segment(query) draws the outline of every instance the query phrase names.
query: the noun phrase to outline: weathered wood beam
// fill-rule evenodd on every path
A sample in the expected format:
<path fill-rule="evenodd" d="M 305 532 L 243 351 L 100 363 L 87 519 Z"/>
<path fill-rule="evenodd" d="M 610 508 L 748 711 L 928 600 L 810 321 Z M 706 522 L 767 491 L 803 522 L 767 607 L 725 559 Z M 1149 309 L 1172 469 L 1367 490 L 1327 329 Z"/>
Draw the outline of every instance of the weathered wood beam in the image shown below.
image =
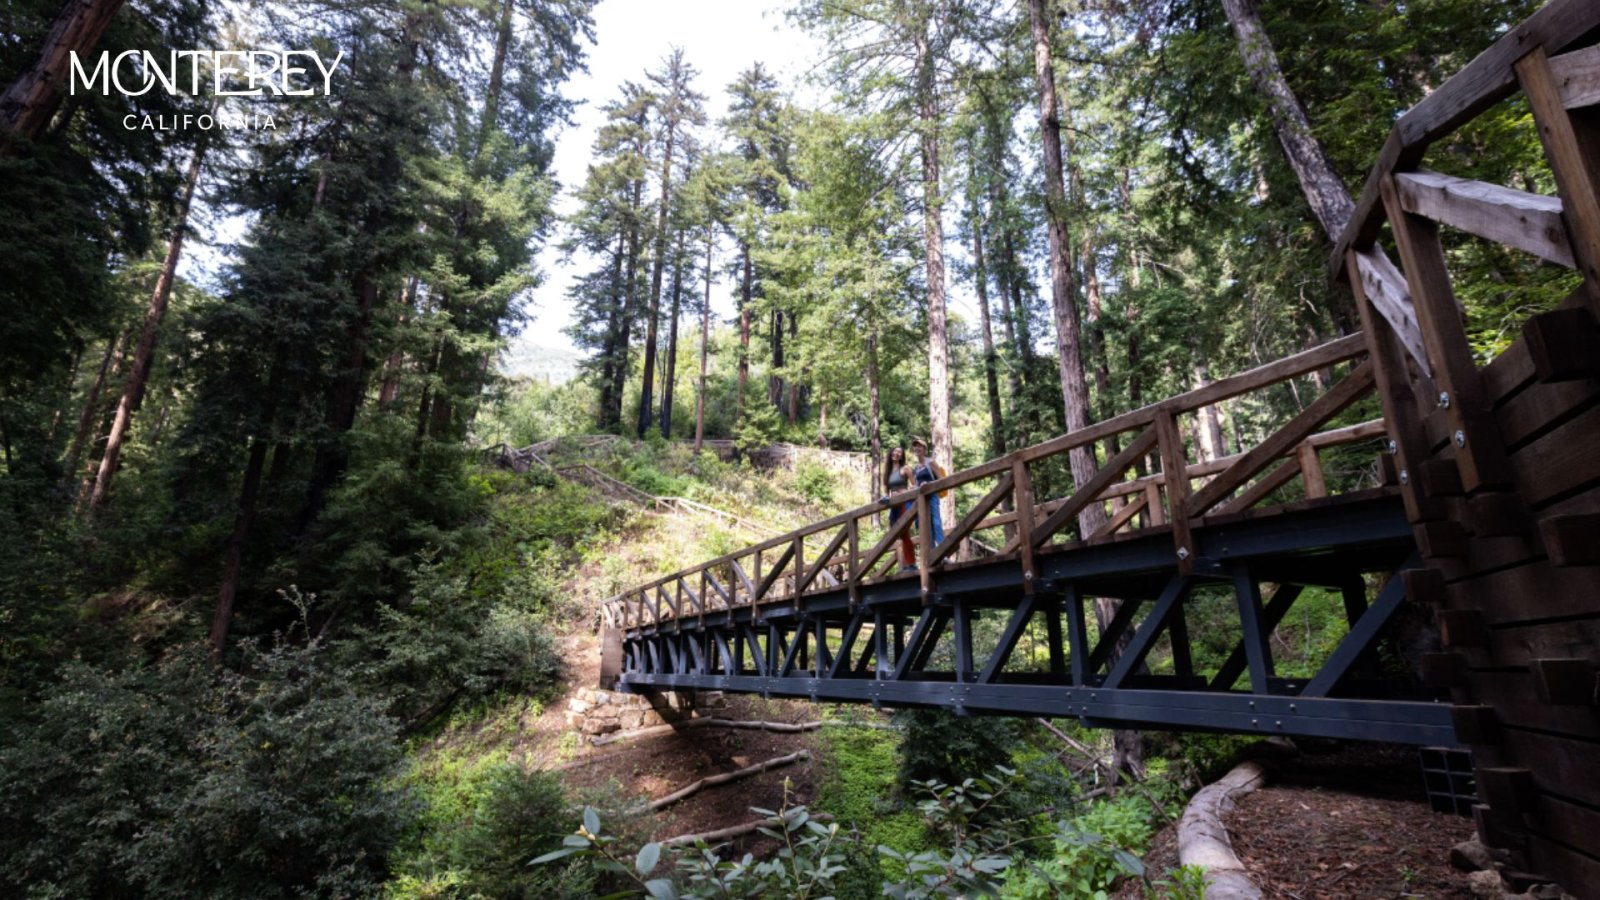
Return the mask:
<path fill-rule="evenodd" d="M 1563 106 L 1570 110 L 1600 104 L 1600 44 L 1549 58 L 1549 63 Z"/>
<path fill-rule="evenodd" d="M 1563 205 L 1561 198 L 1525 192 L 1484 182 L 1468 180 L 1425 170 L 1395 174 L 1395 184 L 1401 207 L 1407 211 L 1462 230 L 1482 238 L 1519 249 L 1570 268 L 1576 266 L 1562 220 Z"/>

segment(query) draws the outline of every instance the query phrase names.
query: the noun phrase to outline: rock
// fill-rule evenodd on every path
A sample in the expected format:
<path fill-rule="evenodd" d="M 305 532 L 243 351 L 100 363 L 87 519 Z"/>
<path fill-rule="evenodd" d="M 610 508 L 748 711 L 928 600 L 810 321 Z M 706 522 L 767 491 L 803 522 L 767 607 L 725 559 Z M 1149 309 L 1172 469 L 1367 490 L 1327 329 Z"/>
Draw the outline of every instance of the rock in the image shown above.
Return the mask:
<path fill-rule="evenodd" d="M 637 710 L 624 710 L 618 714 L 622 729 L 629 730 L 640 729 L 643 725 L 645 712 Z"/>
<path fill-rule="evenodd" d="M 1570 896 L 1557 884 L 1543 884 L 1530 887 L 1525 893 L 1520 896 L 1529 900 L 1569 900 Z"/>
<path fill-rule="evenodd" d="M 593 690 L 591 693 L 591 700 L 596 706 L 605 705 L 610 701 L 611 695 L 608 691 L 600 690 Z"/>
<path fill-rule="evenodd" d="M 1467 881 L 1469 889 L 1469 896 L 1477 900 L 1501 900 L 1505 895 L 1499 875 L 1493 871 L 1478 871 L 1469 875 Z"/>
<path fill-rule="evenodd" d="M 590 710 L 591 705 L 580 699 L 574 698 L 569 700 L 568 707 L 569 711 L 579 714 L 585 714 Z"/>
<path fill-rule="evenodd" d="M 606 717 L 604 718 L 588 718 L 583 722 L 582 731 L 588 734 L 601 734 L 613 732 L 619 729 L 620 725 L 618 719 L 614 717 Z"/>
<path fill-rule="evenodd" d="M 1466 872 L 1493 870 L 1493 861 L 1489 851 L 1484 845 L 1474 839 L 1457 844 L 1452 848 L 1449 857 L 1451 865 L 1458 870 Z"/>

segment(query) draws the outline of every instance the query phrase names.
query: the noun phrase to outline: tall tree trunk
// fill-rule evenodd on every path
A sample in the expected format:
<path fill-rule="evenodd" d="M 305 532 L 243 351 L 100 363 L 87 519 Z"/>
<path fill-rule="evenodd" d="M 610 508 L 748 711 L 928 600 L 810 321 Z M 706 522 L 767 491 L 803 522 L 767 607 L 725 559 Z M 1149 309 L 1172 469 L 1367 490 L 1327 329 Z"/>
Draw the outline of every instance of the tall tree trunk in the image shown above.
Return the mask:
<path fill-rule="evenodd" d="M 1222 432 L 1217 405 L 1207 405 L 1196 410 L 1197 441 L 1201 454 L 1206 461 L 1217 459 L 1227 455 L 1227 451 Z M 1194 387 L 1198 389 L 1210 383 L 1209 367 L 1203 358 L 1194 364 Z"/>
<path fill-rule="evenodd" d="M 33 65 L 17 77 L 0 97 L 0 157 L 14 155 L 18 142 L 36 139 L 47 125 L 68 89 L 71 75 L 70 56 L 73 50 L 85 55 L 97 45 L 110 22 L 122 5 L 122 0 L 68 0 L 45 39 L 39 55 Z"/>
<path fill-rule="evenodd" d="M 213 662 L 220 662 L 233 616 L 242 567 L 244 550 L 252 520 L 269 442 L 263 434 L 253 441 L 241 488 L 235 519 L 225 553 L 224 575 L 210 631 L 211 655 Z"/>
<path fill-rule="evenodd" d="M 63 381 L 62 400 L 53 413 L 50 425 L 46 432 L 45 441 L 46 446 L 53 445 L 62 420 L 67 413 L 76 385 L 82 363 L 85 346 L 82 338 L 74 340 L 73 356 Z"/>
<path fill-rule="evenodd" d="M 626 256 L 627 232 L 625 228 L 619 230 L 610 284 L 611 292 L 611 301 L 608 308 L 600 355 L 601 367 L 600 371 L 599 422 L 600 428 L 610 430 L 610 411 L 613 407 L 614 378 L 617 361 L 617 341 L 619 333 L 621 312 L 624 301 L 624 284 L 623 267 Z"/>
<path fill-rule="evenodd" d="M 783 334 L 783 320 L 784 314 L 781 310 L 773 309 L 771 316 L 769 343 L 771 358 L 771 369 L 768 375 L 768 403 L 777 411 L 781 412 L 783 408 L 782 400 L 784 388 L 784 379 L 779 373 L 785 365 Z"/>
<path fill-rule="evenodd" d="M 1103 328 L 1103 306 L 1095 242 L 1092 235 L 1085 238 L 1082 255 L 1086 289 L 1087 320 L 1094 377 L 1099 403 L 1098 415 L 1102 418 L 1110 418 L 1115 412 L 1112 395 L 1108 356 Z M 1114 435 L 1107 439 L 1109 455 L 1115 455 L 1121 451 L 1121 442 L 1118 436 Z"/>
<path fill-rule="evenodd" d="M 616 359 L 612 373 L 611 408 L 607 411 L 605 423 L 608 429 L 621 429 L 621 408 L 630 361 L 631 325 L 636 313 L 634 306 L 637 295 L 637 279 L 642 241 L 639 233 L 643 180 L 636 180 L 633 184 L 629 225 L 628 254 L 624 284 L 623 301 L 618 311 L 619 323 L 616 345 Z"/>
<path fill-rule="evenodd" d="M 878 359 L 878 336 L 875 329 L 867 341 L 867 374 L 869 394 L 869 439 L 871 470 L 868 480 L 867 503 L 875 502 L 882 492 L 881 486 L 877 482 L 877 477 L 883 463 L 883 451 L 881 439 L 880 394 L 880 385 Z"/>
<path fill-rule="evenodd" d="M 203 165 L 208 142 L 201 140 L 193 151 L 176 212 L 176 221 L 164 261 L 148 304 L 146 317 L 128 377 L 125 383 L 96 476 L 89 501 L 90 509 L 101 507 L 108 496 L 112 481 L 119 467 L 120 454 L 134 412 L 140 408 L 154 359 L 154 350 L 161 323 L 168 305 L 183 244 L 193 198 Z"/>
<path fill-rule="evenodd" d="M 990 418 L 990 456 L 995 459 L 1005 454 L 1004 429 L 998 383 L 997 356 L 991 322 L 983 241 L 983 229 L 976 200 L 973 205 L 972 239 L 974 266 L 973 279 L 977 290 L 983 343 L 986 389 Z"/>
<path fill-rule="evenodd" d="M 942 222 L 941 166 L 939 152 L 939 107 L 934 75 L 934 60 L 930 43 L 929 25 L 924 25 L 916 36 L 917 107 L 924 202 L 924 242 L 928 298 L 930 439 L 933 459 L 948 473 L 953 470 L 953 455 L 950 400 L 949 359 L 946 314 L 946 282 Z M 954 522 L 953 499 L 940 500 L 943 521 Z"/>
<path fill-rule="evenodd" d="M 738 363 L 737 396 L 737 406 L 739 413 L 743 413 L 749 368 L 750 318 L 750 310 L 753 292 L 753 266 L 748 242 L 741 243 L 742 267 L 742 276 L 739 315 L 740 319 L 740 346 Z"/>
<path fill-rule="evenodd" d="M 1323 147 L 1313 134 L 1307 116 L 1285 79 L 1274 50 L 1252 0 L 1222 0 L 1222 4 L 1235 33 L 1240 53 L 1255 85 L 1269 105 L 1278 137 L 1314 215 L 1330 240 L 1336 241 L 1353 214 L 1354 205 L 1344 184 L 1334 173 Z"/>
<path fill-rule="evenodd" d="M 668 345 L 664 371 L 664 383 L 662 392 L 660 425 L 662 437 L 671 439 L 671 430 L 678 341 L 678 326 L 681 303 L 683 270 L 682 255 L 682 234 L 680 231 L 678 253 L 674 263 L 671 312 L 669 322 Z"/>
<path fill-rule="evenodd" d="M 70 445 L 64 469 L 65 488 L 71 487 L 80 463 L 84 446 L 100 408 L 100 395 L 108 376 L 112 362 L 126 336 L 126 332 L 120 332 L 108 340 L 103 358 L 95 377 L 91 383 L 80 416 L 79 422 Z"/>
<path fill-rule="evenodd" d="M 661 189 L 654 242 L 644 368 L 636 436 L 643 439 L 650 426 L 652 417 L 652 380 L 654 372 L 661 290 L 665 260 L 665 242 L 671 195 L 671 171 L 674 149 L 676 122 L 669 120 L 666 124 L 663 160 L 661 171 Z"/>
<path fill-rule="evenodd" d="M 698 387 L 696 401 L 696 419 L 694 451 L 697 455 L 702 448 L 704 432 L 705 409 L 709 339 L 709 326 L 711 306 L 711 292 L 713 273 L 714 236 L 708 227 L 706 244 L 705 291 L 701 321 L 702 329 L 699 368 Z"/>
<path fill-rule="evenodd" d="M 788 379 L 787 398 L 787 423 L 792 426 L 797 422 L 799 415 L 800 397 L 801 389 L 799 371 Z M 792 347 L 798 345 L 798 316 L 792 311 L 788 314 L 789 332 Z"/>
<path fill-rule="evenodd" d="M 514 0 L 502 0 L 497 26 L 495 48 L 491 66 L 489 82 L 485 94 L 483 117 L 480 123 L 477 147 L 479 157 L 490 133 L 496 123 L 501 95 L 503 91 L 505 66 L 513 31 Z"/>
<path fill-rule="evenodd" d="M 1066 427 L 1069 433 L 1088 427 L 1089 396 L 1081 353 L 1079 319 L 1075 301 L 1067 216 L 1068 201 L 1063 178 L 1061 138 L 1050 41 L 1050 23 L 1042 0 L 1030 0 L 1036 76 L 1040 94 L 1039 119 L 1044 151 L 1043 166 L 1046 182 L 1046 203 L 1053 306 L 1056 325 Z M 1098 467 L 1091 447 L 1081 447 L 1068 452 L 1075 483 L 1080 486 L 1092 479 Z M 1106 522 L 1103 505 L 1091 502 L 1078 516 L 1080 531 L 1085 538 Z"/>
<path fill-rule="evenodd" d="M 342 474 L 347 462 L 347 454 L 343 443 L 347 432 L 353 427 L 360 404 L 367 371 L 367 339 L 378 294 L 378 286 L 375 279 L 364 270 L 355 275 L 352 286 L 357 300 L 356 313 L 345 339 L 346 350 L 340 372 L 330 388 L 325 419 L 330 434 L 317 449 L 306 505 L 300 514 L 298 529 L 302 534 L 325 506 L 329 492 Z M 443 398 L 435 396 L 433 419 L 438 422 L 442 414 L 448 417 L 449 407 Z"/>

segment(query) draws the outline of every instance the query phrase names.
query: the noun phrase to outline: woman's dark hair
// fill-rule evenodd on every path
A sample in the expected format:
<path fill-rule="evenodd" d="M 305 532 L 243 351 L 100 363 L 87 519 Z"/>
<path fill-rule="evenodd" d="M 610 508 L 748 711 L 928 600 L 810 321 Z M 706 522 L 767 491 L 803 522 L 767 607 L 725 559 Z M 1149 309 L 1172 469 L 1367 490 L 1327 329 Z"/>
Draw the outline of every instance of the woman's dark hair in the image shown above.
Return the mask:
<path fill-rule="evenodd" d="M 887 449 L 885 456 L 885 463 L 882 475 L 883 488 L 888 491 L 888 485 L 890 477 L 896 469 L 905 464 L 905 448 L 902 446 L 894 446 Z M 899 450 L 901 455 L 899 466 L 896 465 L 894 458 L 894 451 Z"/>

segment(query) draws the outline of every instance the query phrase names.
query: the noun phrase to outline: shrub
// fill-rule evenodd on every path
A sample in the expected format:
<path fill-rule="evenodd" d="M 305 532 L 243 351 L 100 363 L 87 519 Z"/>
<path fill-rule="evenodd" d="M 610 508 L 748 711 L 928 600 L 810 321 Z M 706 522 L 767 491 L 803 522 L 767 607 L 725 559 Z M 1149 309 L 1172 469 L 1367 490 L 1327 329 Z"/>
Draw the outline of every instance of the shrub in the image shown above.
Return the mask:
<path fill-rule="evenodd" d="M 834 503 L 834 479 L 832 474 L 825 466 L 809 461 L 802 461 L 796 466 L 794 479 L 796 489 L 814 504 L 826 506 Z"/>
<path fill-rule="evenodd" d="M 895 721 L 902 726 L 900 779 L 902 786 L 929 780 L 958 784 L 971 772 L 985 772 L 1010 763 L 1012 749 L 1017 741 L 1016 725 L 1011 719 L 958 717 L 945 709 L 928 710 L 903 710 L 895 712 Z"/>
<path fill-rule="evenodd" d="M 34 719 L 7 723 L 8 745 L 0 753 L 0 882 L 9 892 L 69 896 L 150 895 L 216 897 L 348 896 L 373 892 L 385 877 L 390 847 L 414 814 L 414 803 L 393 781 L 401 756 L 394 725 L 377 703 L 355 695 L 314 644 L 303 647 L 240 645 L 245 671 L 216 670 L 197 646 L 175 653 L 158 666 L 114 670 L 74 664 L 64 667 L 60 681 L 44 689 Z"/>

